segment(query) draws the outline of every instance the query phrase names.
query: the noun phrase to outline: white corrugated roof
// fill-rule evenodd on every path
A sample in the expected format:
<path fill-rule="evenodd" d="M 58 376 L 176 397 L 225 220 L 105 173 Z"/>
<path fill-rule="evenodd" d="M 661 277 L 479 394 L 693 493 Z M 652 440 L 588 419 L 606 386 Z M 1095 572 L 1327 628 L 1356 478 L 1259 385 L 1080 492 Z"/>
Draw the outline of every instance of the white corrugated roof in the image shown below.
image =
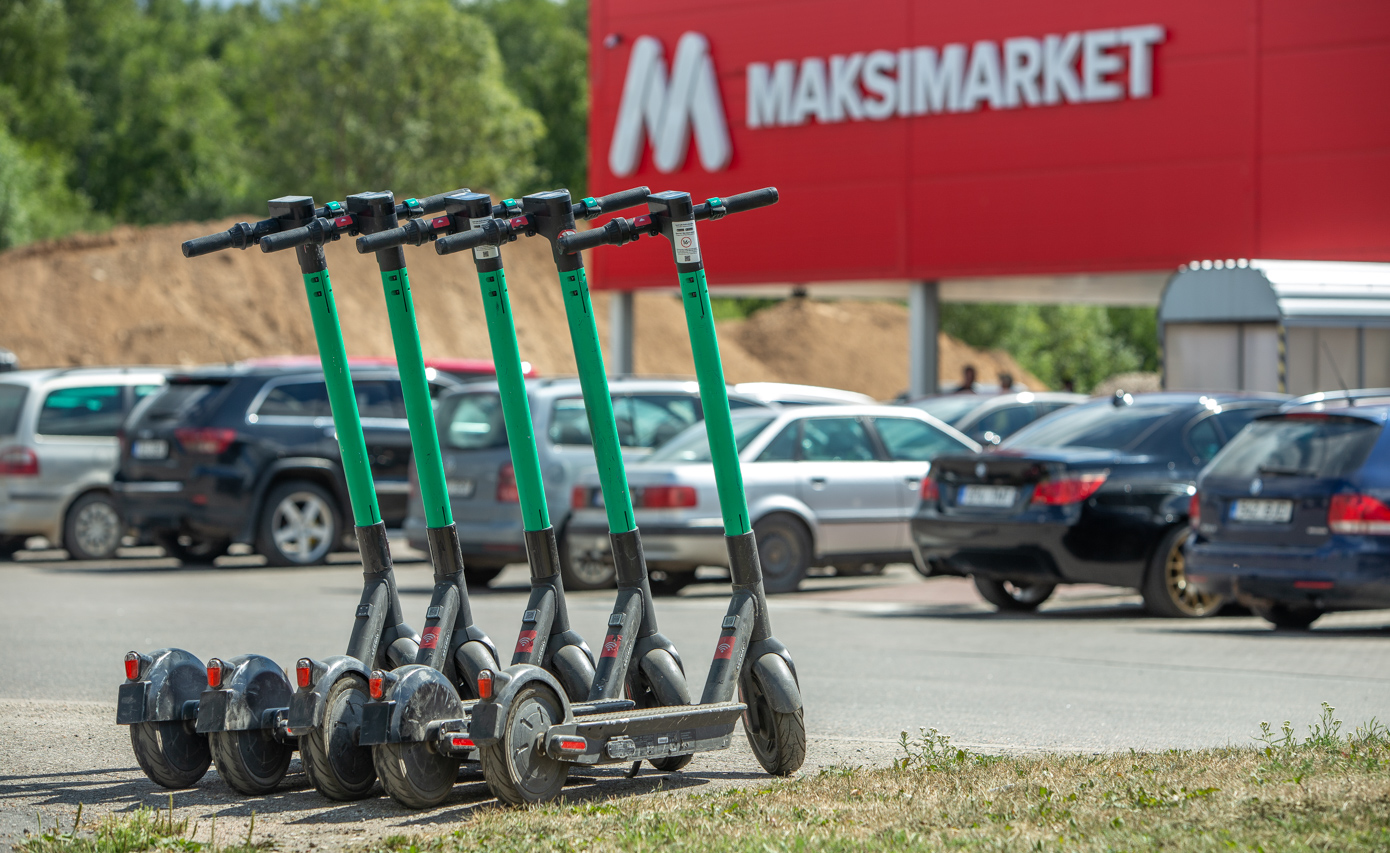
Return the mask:
<path fill-rule="evenodd" d="M 1353 325 L 1390 326 L 1390 263 L 1265 260 L 1254 260 L 1193 262 L 1182 269 L 1170 280 L 1160 304 L 1160 322 L 1282 322 L 1292 325 Z"/>

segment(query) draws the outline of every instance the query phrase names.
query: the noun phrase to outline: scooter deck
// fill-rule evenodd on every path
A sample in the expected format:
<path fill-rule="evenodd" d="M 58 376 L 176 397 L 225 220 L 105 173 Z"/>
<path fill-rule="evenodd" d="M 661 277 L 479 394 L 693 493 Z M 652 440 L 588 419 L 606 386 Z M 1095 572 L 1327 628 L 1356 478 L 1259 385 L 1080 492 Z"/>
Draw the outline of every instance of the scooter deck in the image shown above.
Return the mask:
<path fill-rule="evenodd" d="M 579 716 L 548 728 L 546 740 L 551 757 L 571 763 L 592 765 L 632 761 L 723 749 L 730 745 L 734 727 L 747 706 L 737 701 L 701 705 L 664 706 Z M 578 753 L 561 749 L 560 745 L 575 738 L 583 738 L 586 743 L 585 751 Z"/>
<path fill-rule="evenodd" d="M 367 703 L 363 708 L 363 716 L 359 736 L 359 746 L 371 746 L 403 740 L 391 736 L 390 723 L 397 704 L 393 701 Z M 598 716 L 627 713 L 635 704 L 629 699 L 615 699 L 575 704 L 572 709 L 576 715 L 585 715 L 592 711 Z M 457 720 L 447 720 L 431 721 L 431 729 L 438 731 L 440 737 L 452 734 L 467 734 L 467 721 L 478 700 L 465 700 L 462 705 L 463 716 Z"/>

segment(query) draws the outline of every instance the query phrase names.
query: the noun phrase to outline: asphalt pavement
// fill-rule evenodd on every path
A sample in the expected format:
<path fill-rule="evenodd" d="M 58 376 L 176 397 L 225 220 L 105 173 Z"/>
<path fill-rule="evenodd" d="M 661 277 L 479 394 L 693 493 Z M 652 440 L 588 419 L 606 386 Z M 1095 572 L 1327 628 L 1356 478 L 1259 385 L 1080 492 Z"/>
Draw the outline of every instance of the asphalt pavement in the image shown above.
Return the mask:
<path fill-rule="evenodd" d="M 843 763 L 884 763 L 896 756 L 898 733 L 932 726 L 964 745 L 992 751 L 1078 751 L 1149 750 L 1250 744 L 1262 721 L 1291 720 L 1302 730 L 1328 702 L 1349 726 L 1390 716 L 1390 611 L 1331 615 L 1307 632 L 1276 632 L 1254 616 L 1169 621 L 1145 616 L 1134 594 L 1102 586 L 1065 587 L 1035 615 L 997 615 L 960 579 L 922 579 L 907 566 L 893 566 L 882 577 L 809 579 L 801 593 L 771 599 L 774 630 L 797 658 L 811 748 L 810 766 Z M 81 776 L 81 759 L 60 759 L 62 737 L 105 743 L 90 760 L 109 772 L 129 774 L 135 763 L 112 720 L 125 650 L 180 646 L 202 658 L 258 651 L 289 667 L 297 657 L 341 654 L 360 587 L 360 566 L 347 561 L 310 569 L 269 569 L 246 557 L 218 567 L 182 569 L 177 561 L 150 556 L 92 563 L 29 558 L 0 567 L 0 805 L 33 805 L 46 775 Z M 729 586 L 714 580 L 657 600 L 660 627 L 680 648 L 692 684 L 704 682 Z M 513 567 L 473 597 L 474 616 L 500 647 L 510 648 L 528 590 L 525 567 Z M 428 563 L 401 559 L 396 571 L 406 613 L 418 623 L 432 586 Z M 591 643 L 602 635 L 612 592 L 570 594 L 571 621 Z M 757 769 L 743 748 L 728 757 L 742 776 Z M 164 795 L 150 784 L 124 779 L 134 798 Z M 722 773 L 730 768 L 698 759 L 687 774 Z M 34 752 L 48 747 L 43 730 L 58 727 L 48 763 Z M 0 837 L 13 836 L 19 823 L 0 819 Z M 80 795 L 69 794 L 36 801 L 72 805 Z"/>

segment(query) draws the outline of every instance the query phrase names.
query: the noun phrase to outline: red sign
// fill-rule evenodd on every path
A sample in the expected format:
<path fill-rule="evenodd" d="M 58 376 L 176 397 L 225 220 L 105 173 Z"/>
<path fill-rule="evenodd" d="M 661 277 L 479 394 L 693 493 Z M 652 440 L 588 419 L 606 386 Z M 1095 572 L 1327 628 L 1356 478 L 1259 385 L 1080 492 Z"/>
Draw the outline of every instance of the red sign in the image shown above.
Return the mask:
<path fill-rule="evenodd" d="M 433 627 L 427 627 L 422 633 L 420 648 L 427 649 L 433 649 L 437 648 L 441 632 L 441 628 L 437 626 Z"/>
<path fill-rule="evenodd" d="M 690 191 L 696 200 L 769 186 L 780 189 L 779 205 L 699 226 L 711 285 L 1174 269 L 1192 259 L 1254 257 L 1390 261 L 1390 110 L 1390 5 L 1376 0 L 1210 2 L 1206 0 L 943 3 L 806 0 L 797 4 L 695 0 L 679 4 L 591 0 L 590 193 L 599 195 L 636 185 Z M 595 249 L 590 262 L 596 287 L 670 286 L 676 280 L 668 241 L 645 238 L 632 247 Z"/>
<path fill-rule="evenodd" d="M 724 659 L 731 659 L 736 643 L 735 635 L 730 634 L 728 635 L 722 635 L 719 639 L 714 657 L 715 660 Z"/>
<path fill-rule="evenodd" d="M 536 630 L 524 630 L 519 633 L 518 641 L 514 653 L 515 655 L 528 654 L 532 653 L 535 648 L 535 642 L 537 634 Z"/>

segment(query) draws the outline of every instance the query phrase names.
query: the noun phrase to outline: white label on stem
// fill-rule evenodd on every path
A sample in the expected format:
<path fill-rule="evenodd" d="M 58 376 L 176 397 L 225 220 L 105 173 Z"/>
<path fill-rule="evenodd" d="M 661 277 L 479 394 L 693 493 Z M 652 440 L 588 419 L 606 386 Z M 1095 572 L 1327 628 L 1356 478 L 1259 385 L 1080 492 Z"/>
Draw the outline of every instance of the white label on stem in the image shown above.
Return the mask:
<path fill-rule="evenodd" d="M 476 259 L 490 259 L 499 257 L 500 253 L 499 247 L 488 245 L 474 247 L 473 252 Z M 471 230 L 479 230 L 485 222 L 488 221 L 489 217 L 481 218 L 470 218 Z"/>
<path fill-rule="evenodd" d="M 698 263 L 701 259 L 695 221 L 690 221 L 672 223 L 672 233 L 675 258 L 678 263 Z"/>

